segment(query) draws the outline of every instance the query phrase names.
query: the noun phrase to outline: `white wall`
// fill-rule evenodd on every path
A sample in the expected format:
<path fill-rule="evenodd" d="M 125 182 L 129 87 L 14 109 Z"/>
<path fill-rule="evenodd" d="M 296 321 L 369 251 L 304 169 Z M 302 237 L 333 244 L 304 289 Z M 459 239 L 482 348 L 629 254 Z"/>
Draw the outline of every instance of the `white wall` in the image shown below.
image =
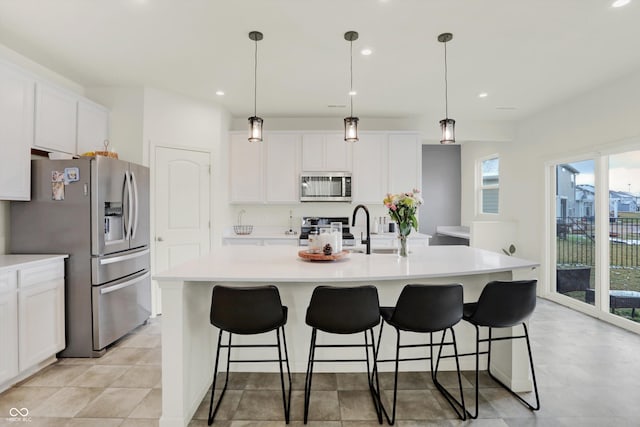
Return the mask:
<path fill-rule="evenodd" d="M 591 152 L 640 138 L 640 73 L 625 77 L 541 112 L 519 123 L 516 130 L 516 139 L 511 143 L 467 143 L 462 146 L 463 191 L 462 224 L 469 225 L 471 221 L 493 219 L 501 221 L 514 221 L 518 223 L 516 242 L 518 256 L 542 262 L 545 238 L 544 222 L 545 218 L 545 162 L 564 157 L 571 154 Z M 496 153 L 500 156 L 500 214 L 492 217 L 481 216 L 474 214 L 474 176 L 475 162 L 478 158 Z"/>
<path fill-rule="evenodd" d="M 86 89 L 86 96 L 103 105 L 109 109 L 109 138 L 111 148 L 117 152 L 120 159 L 143 164 L 143 124 L 144 102 L 144 88 L 138 87 L 93 87 Z"/>
<path fill-rule="evenodd" d="M 210 152 L 212 157 L 211 192 L 211 201 L 212 245 L 221 245 L 222 224 L 231 224 L 230 214 L 231 210 L 228 204 L 228 134 L 230 123 L 230 116 L 223 108 L 212 102 L 208 102 L 157 89 L 145 88 L 144 93 L 143 146 L 143 163 L 153 165 L 152 158 L 156 146 L 180 147 L 201 150 Z M 154 201 L 152 196 L 152 207 Z"/>

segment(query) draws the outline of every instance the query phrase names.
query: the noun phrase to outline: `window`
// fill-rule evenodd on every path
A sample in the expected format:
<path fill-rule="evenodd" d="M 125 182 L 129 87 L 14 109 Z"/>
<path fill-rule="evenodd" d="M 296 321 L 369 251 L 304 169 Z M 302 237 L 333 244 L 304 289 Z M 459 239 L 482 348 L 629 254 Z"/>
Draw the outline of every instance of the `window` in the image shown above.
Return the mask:
<path fill-rule="evenodd" d="M 479 209 L 480 213 L 489 214 L 499 214 L 499 159 L 496 155 L 491 157 L 480 160 L 479 165 L 479 187 L 478 197 L 479 201 Z"/>

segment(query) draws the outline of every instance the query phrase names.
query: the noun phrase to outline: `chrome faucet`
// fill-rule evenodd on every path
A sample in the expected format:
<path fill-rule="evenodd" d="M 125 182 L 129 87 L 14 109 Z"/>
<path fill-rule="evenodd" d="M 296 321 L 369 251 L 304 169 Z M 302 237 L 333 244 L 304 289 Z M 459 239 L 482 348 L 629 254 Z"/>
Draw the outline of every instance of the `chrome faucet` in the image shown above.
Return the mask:
<path fill-rule="evenodd" d="M 356 206 L 353 212 L 352 226 L 355 226 L 356 215 L 358 210 L 362 208 L 365 212 L 366 216 L 366 229 L 367 237 L 365 241 L 362 237 L 362 231 L 361 234 L 361 243 L 366 244 L 366 254 L 371 254 L 370 222 L 370 215 L 368 210 L 365 205 L 360 204 Z"/>

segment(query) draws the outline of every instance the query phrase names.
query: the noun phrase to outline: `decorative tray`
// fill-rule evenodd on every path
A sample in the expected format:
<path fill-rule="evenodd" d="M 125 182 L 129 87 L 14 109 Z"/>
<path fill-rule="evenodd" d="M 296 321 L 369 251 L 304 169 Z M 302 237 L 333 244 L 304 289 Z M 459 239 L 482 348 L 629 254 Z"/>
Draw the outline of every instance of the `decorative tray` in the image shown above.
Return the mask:
<path fill-rule="evenodd" d="M 344 258 L 346 256 L 350 253 L 347 249 L 337 253 L 329 255 L 325 255 L 321 253 L 311 253 L 306 250 L 303 250 L 298 252 L 299 257 L 307 260 L 314 261 L 332 261 Z"/>

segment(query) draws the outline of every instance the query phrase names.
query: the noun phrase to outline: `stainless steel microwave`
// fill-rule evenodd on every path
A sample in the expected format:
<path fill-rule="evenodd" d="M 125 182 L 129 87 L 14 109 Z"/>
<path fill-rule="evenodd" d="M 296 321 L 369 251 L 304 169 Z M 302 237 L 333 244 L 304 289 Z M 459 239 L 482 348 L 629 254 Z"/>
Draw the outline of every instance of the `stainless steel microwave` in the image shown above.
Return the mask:
<path fill-rule="evenodd" d="M 301 183 L 300 194 L 300 202 L 351 202 L 352 198 L 352 178 L 350 172 L 307 172 L 301 174 L 300 183 Z"/>

